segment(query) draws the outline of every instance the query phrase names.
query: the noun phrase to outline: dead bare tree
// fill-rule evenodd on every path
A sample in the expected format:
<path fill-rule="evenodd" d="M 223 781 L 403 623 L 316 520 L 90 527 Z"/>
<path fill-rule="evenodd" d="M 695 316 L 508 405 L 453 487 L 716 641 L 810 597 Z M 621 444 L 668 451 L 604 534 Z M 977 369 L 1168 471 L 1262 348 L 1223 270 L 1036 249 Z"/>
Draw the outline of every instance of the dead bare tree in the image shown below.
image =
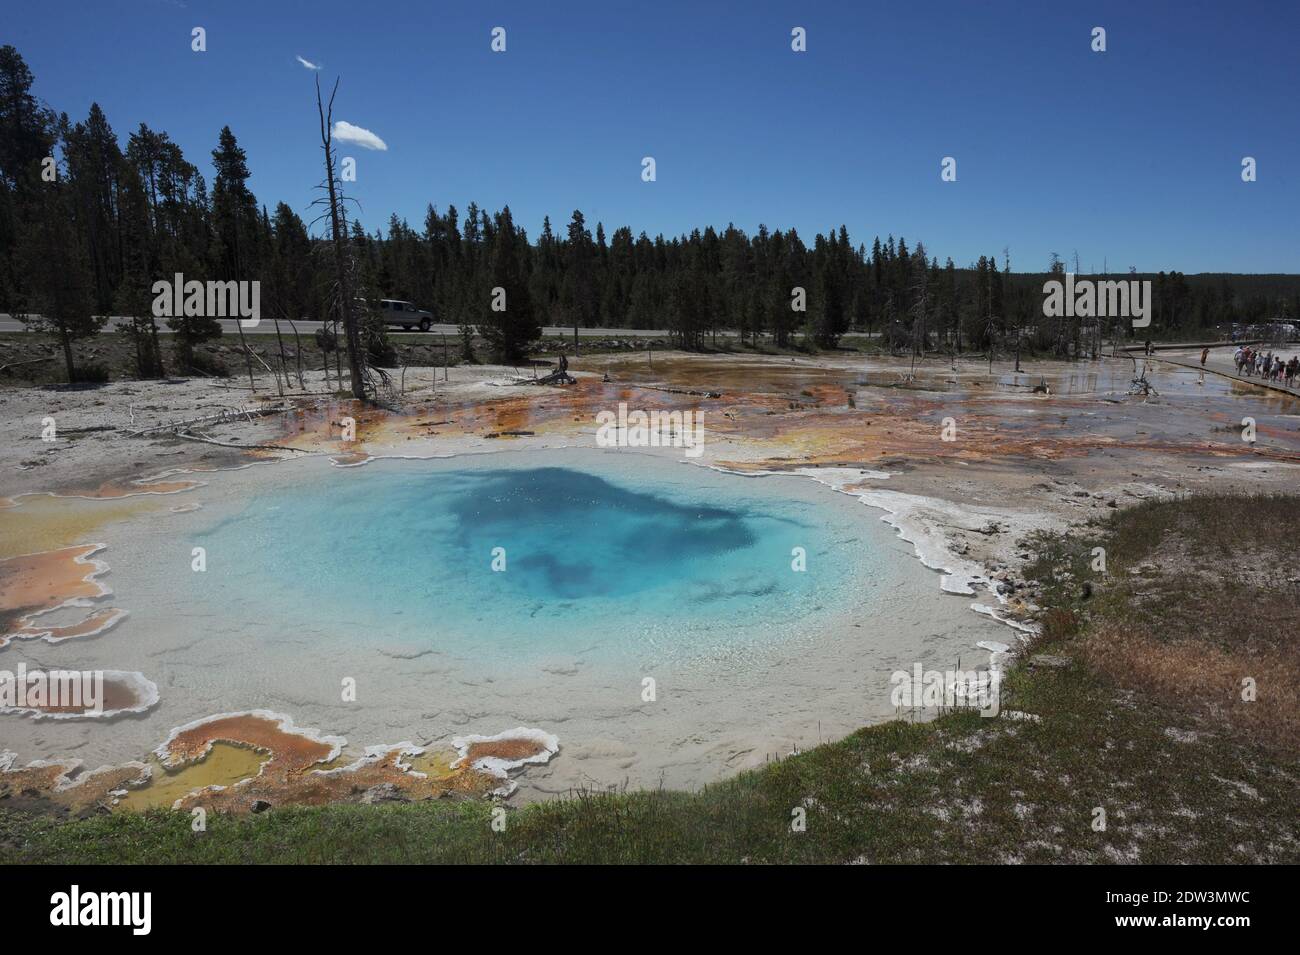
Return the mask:
<path fill-rule="evenodd" d="M 302 347 L 300 335 L 293 320 L 286 315 L 285 317 L 291 327 L 295 341 L 295 357 L 299 387 L 304 390 L 306 388 L 303 368 Z"/>
<path fill-rule="evenodd" d="M 1016 337 L 1015 348 L 1015 365 L 1014 370 L 1016 374 L 1022 373 L 1021 362 L 1021 354 L 1023 331 L 1022 315 L 1020 309 L 1016 307 L 1016 322 L 1015 333 Z M 1010 255 L 1008 246 L 1004 246 L 1004 276 L 1007 276 L 1007 286 L 1004 290 L 1004 307 L 1006 304 L 1006 297 L 1011 294 L 1010 271 Z"/>
<path fill-rule="evenodd" d="M 283 386 L 280 386 L 277 379 L 277 384 L 281 389 L 281 397 L 285 387 L 290 387 L 285 348 L 280 326 L 280 316 L 283 312 L 283 307 L 277 301 L 274 306 L 275 314 L 273 318 L 279 354 L 281 374 L 283 375 Z"/>
<path fill-rule="evenodd" d="M 337 78 L 327 105 L 323 104 L 318 76 L 316 78 L 316 93 L 322 146 L 324 153 L 326 175 L 323 186 L 328 196 L 316 200 L 315 204 L 325 203 L 328 208 L 321 218 L 328 217 L 335 263 L 336 297 L 336 314 L 342 317 L 349 360 L 350 384 L 353 397 L 362 400 L 366 399 L 366 379 L 360 332 L 352 281 L 351 256 L 345 229 L 346 217 L 343 206 L 346 199 L 336 172 L 332 144 L 332 110 L 339 83 Z"/>
<path fill-rule="evenodd" d="M 889 291 L 885 293 L 884 315 L 887 327 L 888 340 L 887 341 L 889 352 L 892 357 L 895 353 L 895 325 L 896 321 L 894 299 L 893 291 Z"/>
<path fill-rule="evenodd" d="M 1130 353 L 1128 354 L 1133 364 L 1133 375 L 1128 392 L 1130 396 L 1142 396 L 1144 400 L 1153 395 L 1158 398 L 1159 394 L 1147 378 L 1150 363 L 1144 358 L 1140 373 L 1138 370 L 1136 358 Z"/>
<path fill-rule="evenodd" d="M 997 334 L 998 330 L 997 321 L 993 313 L 993 295 L 992 284 L 990 280 L 986 304 L 987 310 L 986 330 L 988 353 L 988 375 L 992 377 L 996 346 Z M 996 272 L 996 263 L 992 267 Z"/>
<path fill-rule="evenodd" d="M 251 392 L 256 392 L 256 388 L 252 360 L 253 353 L 246 340 L 243 329 L 243 319 L 236 321 L 236 325 L 240 339 L 241 348 L 245 353 L 245 357 Z"/>
<path fill-rule="evenodd" d="M 922 258 L 918 282 L 913 287 L 913 304 L 909 310 L 912 314 L 913 320 L 910 335 L 911 357 L 911 366 L 908 378 L 909 382 L 914 376 L 918 357 L 923 358 L 928 339 L 928 329 L 927 322 L 930 304 L 928 276 L 925 270 L 924 258 Z"/>

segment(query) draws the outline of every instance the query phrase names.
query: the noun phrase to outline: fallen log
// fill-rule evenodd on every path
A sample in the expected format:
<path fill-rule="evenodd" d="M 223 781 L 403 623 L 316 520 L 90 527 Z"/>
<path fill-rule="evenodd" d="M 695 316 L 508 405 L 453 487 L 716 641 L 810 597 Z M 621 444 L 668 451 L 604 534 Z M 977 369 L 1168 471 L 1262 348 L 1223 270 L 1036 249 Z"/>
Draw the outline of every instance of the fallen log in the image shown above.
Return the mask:
<path fill-rule="evenodd" d="M 58 355 L 51 355 L 43 357 L 7 363 L 0 366 L 0 373 L 6 373 L 9 369 L 25 365 L 47 362 L 55 359 Z"/>
<path fill-rule="evenodd" d="M 179 431 L 174 435 L 181 439 L 223 447 L 244 450 L 270 450 L 293 451 L 301 453 L 307 453 L 305 449 L 286 446 L 262 444 L 241 444 L 230 442 L 225 442 L 212 438 L 193 434 L 187 431 Z"/>
<path fill-rule="evenodd" d="M 128 433 L 126 437 L 138 437 L 168 431 L 186 430 L 194 425 L 205 424 L 216 424 L 245 417 L 249 419 L 294 410 L 292 405 L 284 405 L 270 408 L 230 409 L 217 413 L 179 421 L 175 421 Z"/>
<path fill-rule="evenodd" d="M 538 379 L 519 379 L 520 383 L 540 385 L 557 385 L 576 384 L 576 379 L 569 375 L 564 371 L 558 370 L 548 375 Z"/>
<path fill-rule="evenodd" d="M 648 390 L 654 390 L 667 393 L 712 398 L 720 398 L 723 396 L 721 392 L 680 389 L 648 385 L 637 385 L 636 387 Z"/>

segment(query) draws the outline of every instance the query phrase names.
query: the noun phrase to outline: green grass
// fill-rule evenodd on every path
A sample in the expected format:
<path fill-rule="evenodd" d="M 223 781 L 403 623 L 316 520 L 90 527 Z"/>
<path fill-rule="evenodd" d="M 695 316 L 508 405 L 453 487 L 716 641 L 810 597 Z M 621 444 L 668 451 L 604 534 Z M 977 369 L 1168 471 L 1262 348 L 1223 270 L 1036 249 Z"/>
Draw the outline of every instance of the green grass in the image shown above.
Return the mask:
<path fill-rule="evenodd" d="M 1122 684 L 1092 663 L 1094 637 L 1132 611 L 1133 592 L 1113 582 L 1118 570 L 1153 558 L 1175 536 L 1194 539 L 1209 555 L 1244 545 L 1228 516 L 1245 514 L 1300 527 L 1300 497 L 1256 499 L 1204 499 L 1140 506 L 1067 536 L 1037 538 L 1038 573 L 1052 596 L 1048 625 L 1029 653 L 1071 657 L 1069 667 L 1020 665 L 1007 676 L 998 719 L 954 711 L 927 723 L 897 721 L 869 728 L 694 793 L 659 791 L 583 796 L 506 811 L 504 832 L 493 829 L 493 804 L 444 800 L 404 805 L 279 808 L 251 817 L 209 817 L 207 832 L 193 833 L 188 815 L 159 811 L 62 821 L 0 809 L 0 859 L 6 862 L 157 863 L 548 863 L 847 863 L 1106 862 L 1246 864 L 1300 862 L 1300 778 L 1294 749 L 1251 736 L 1254 725 L 1207 717 L 1200 703 Z M 1078 581 L 1089 577 L 1090 546 L 1106 546 L 1111 573 L 1087 601 L 1078 596 Z M 1208 646 L 1224 644 L 1211 626 L 1198 635 Z M 792 830 L 795 809 L 806 812 L 806 831 Z M 1104 832 L 1092 827 L 1097 806 L 1107 813 Z M 1038 721 L 1008 718 L 1008 709 L 1037 715 Z M 1262 547 L 1285 536 L 1285 530 L 1263 534 Z"/>

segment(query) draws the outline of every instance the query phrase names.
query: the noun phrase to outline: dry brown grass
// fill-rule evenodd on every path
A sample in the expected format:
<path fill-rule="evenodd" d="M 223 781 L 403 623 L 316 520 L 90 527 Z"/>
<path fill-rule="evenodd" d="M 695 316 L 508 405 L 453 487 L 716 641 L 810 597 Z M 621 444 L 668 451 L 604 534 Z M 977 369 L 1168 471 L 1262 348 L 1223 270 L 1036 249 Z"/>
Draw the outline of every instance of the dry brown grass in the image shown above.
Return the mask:
<path fill-rule="evenodd" d="M 1119 622 L 1104 622 L 1091 630 L 1080 646 L 1085 659 L 1096 670 L 1124 688 L 1139 691 L 1199 717 L 1206 729 L 1241 734 L 1272 750 L 1292 754 L 1300 753 L 1300 669 L 1294 652 L 1287 654 L 1271 649 L 1226 651 L 1193 635 L 1168 641 Z M 1255 700 L 1243 700 L 1244 680 L 1254 680 Z"/>
<path fill-rule="evenodd" d="M 1300 755 L 1300 639 L 1296 639 L 1300 610 L 1300 568 L 1295 559 L 1300 533 L 1300 496 L 1213 496 L 1143 506 L 1115 516 L 1106 539 L 1112 573 L 1103 598 L 1091 606 L 1092 621 L 1079 647 L 1088 664 L 1123 687 L 1145 693 L 1195 716 L 1204 727 L 1246 737 L 1276 752 Z M 1254 680 L 1255 700 L 1243 701 L 1243 680 Z"/>

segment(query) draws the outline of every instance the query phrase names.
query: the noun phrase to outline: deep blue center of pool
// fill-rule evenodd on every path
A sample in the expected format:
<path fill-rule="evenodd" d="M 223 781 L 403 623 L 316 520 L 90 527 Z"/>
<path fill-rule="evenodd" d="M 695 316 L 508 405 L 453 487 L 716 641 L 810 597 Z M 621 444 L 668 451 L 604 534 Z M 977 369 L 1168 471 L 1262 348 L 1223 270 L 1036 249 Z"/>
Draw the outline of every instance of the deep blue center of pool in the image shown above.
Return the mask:
<path fill-rule="evenodd" d="M 497 471 L 474 475 L 467 487 L 457 487 L 448 497 L 448 509 L 455 519 L 455 544 L 465 562 L 502 548 L 506 568 L 499 582 L 534 597 L 576 599 L 624 595 L 683 583 L 690 576 L 716 575 L 725 568 L 706 565 L 749 552 L 760 561 L 765 550 L 758 547 L 761 529 L 738 508 L 680 503 L 658 495 L 622 488 L 600 477 L 566 468 L 546 468 L 524 471 Z"/>

